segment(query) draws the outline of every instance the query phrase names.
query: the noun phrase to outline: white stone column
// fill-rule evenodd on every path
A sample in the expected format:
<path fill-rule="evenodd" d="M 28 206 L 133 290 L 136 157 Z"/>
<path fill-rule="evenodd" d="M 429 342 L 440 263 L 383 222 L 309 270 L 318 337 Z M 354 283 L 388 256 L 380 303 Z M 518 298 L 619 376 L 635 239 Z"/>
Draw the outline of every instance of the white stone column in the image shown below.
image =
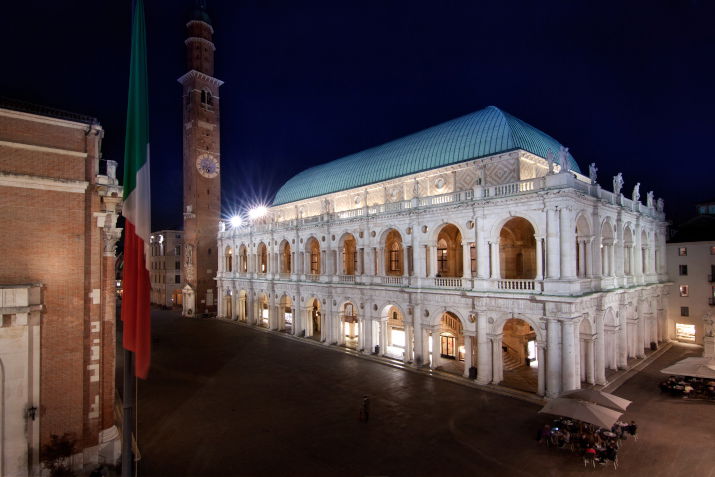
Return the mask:
<path fill-rule="evenodd" d="M 560 262 L 559 239 L 559 225 L 557 211 L 550 207 L 547 211 L 547 224 L 546 247 L 546 261 L 547 267 L 546 277 L 550 279 L 556 279 L 560 278 Z"/>
<path fill-rule="evenodd" d="M 579 265 L 578 276 L 582 278 L 586 277 L 587 270 L 586 263 L 586 240 L 581 239 L 579 242 L 578 253 L 579 251 Z"/>
<path fill-rule="evenodd" d="M 537 353 L 538 369 L 537 394 L 541 396 L 545 396 L 545 366 L 546 368 L 545 348 L 546 344 L 543 342 L 537 341 Z"/>
<path fill-rule="evenodd" d="M 404 246 L 403 247 L 403 271 L 402 276 L 405 277 L 409 277 L 409 249 L 406 245 Z"/>
<path fill-rule="evenodd" d="M 420 305 L 414 305 L 413 311 L 414 341 L 414 363 L 419 365 L 423 364 L 425 355 L 423 346 L 424 342 L 421 318 L 422 314 Z"/>
<path fill-rule="evenodd" d="M 604 324 L 602 318 L 598 318 L 595 320 L 596 326 L 596 333 L 594 347 L 595 384 L 602 385 L 606 384 L 605 371 L 606 364 L 605 355 L 605 335 Z"/>
<path fill-rule="evenodd" d="M 464 240 L 462 243 L 462 252 L 463 278 L 471 278 L 472 276 L 471 269 L 471 265 L 470 246 L 468 241 Z"/>
<path fill-rule="evenodd" d="M 477 223 L 477 235 L 475 244 L 477 259 L 477 277 L 480 279 L 485 279 L 489 278 L 489 245 L 486 236 L 486 232 L 482 229 L 484 228 L 483 221 L 480 219 Z"/>
<path fill-rule="evenodd" d="M 411 362 L 413 359 L 413 326 L 406 323 L 405 326 L 405 349 L 403 359 L 405 363 Z"/>
<path fill-rule="evenodd" d="M 609 276 L 616 276 L 616 259 L 615 252 L 616 246 L 615 241 L 613 244 L 609 245 L 608 250 L 609 273 Z"/>
<path fill-rule="evenodd" d="M 575 229 L 572 223 L 571 211 L 565 208 L 560 208 L 560 224 L 559 228 L 560 232 L 560 273 L 562 279 L 570 279 L 575 278 L 576 274 L 575 238 L 574 237 Z"/>
<path fill-rule="evenodd" d="M 415 269 L 415 274 L 419 279 L 427 277 L 426 265 L 427 257 L 427 247 L 421 244 L 416 245 Z"/>
<path fill-rule="evenodd" d="M 441 350 L 440 333 L 440 326 L 438 325 L 432 328 L 432 351 L 431 355 L 432 357 L 432 361 L 431 368 L 436 369 L 441 363 L 441 359 L 440 354 Z"/>
<path fill-rule="evenodd" d="M 482 384 L 487 384 L 492 380 L 491 372 L 492 368 L 491 359 L 491 348 L 488 336 L 488 320 L 485 312 L 479 311 L 477 315 L 477 383 Z"/>
<path fill-rule="evenodd" d="M 565 391 L 576 389 L 575 383 L 577 379 L 575 364 L 576 364 L 575 355 L 574 330 L 574 324 L 570 318 L 562 321 L 562 389 Z"/>
<path fill-rule="evenodd" d="M 503 379 L 503 365 L 502 334 L 494 334 L 490 336 L 492 348 L 492 384 L 499 384 Z"/>
<path fill-rule="evenodd" d="M 437 253 L 437 249 L 436 245 L 429 245 L 429 277 L 435 277 L 437 273 L 438 268 Z"/>
<path fill-rule="evenodd" d="M 624 317 L 620 317 L 619 321 L 621 322 L 618 332 L 617 361 L 617 365 L 619 369 L 627 369 L 628 347 L 628 337 L 630 330 L 629 331 L 628 320 Z"/>
<path fill-rule="evenodd" d="M 539 236 L 535 236 L 536 244 L 536 275 L 535 280 L 543 280 L 543 248 L 542 243 L 543 237 Z"/>
<path fill-rule="evenodd" d="M 373 334 L 373 322 L 371 317 L 367 316 L 363 320 L 363 336 L 363 346 L 367 353 L 371 355 L 374 351 Z"/>
<path fill-rule="evenodd" d="M 555 397 L 559 395 L 561 391 L 561 324 L 556 318 L 547 318 L 547 377 L 547 390 L 546 392 L 548 397 Z"/>
<path fill-rule="evenodd" d="M 491 254 L 491 279 L 501 279 L 500 273 L 499 246 L 499 240 L 495 240 L 497 241 L 490 242 Z"/>
<path fill-rule="evenodd" d="M 472 359 L 473 350 L 472 349 L 472 345 L 473 335 L 464 333 L 464 338 L 465 353 L 464 366 L 464 377 L 469 378 L 469 369 L 473 366 Z"/>
<path fill-rule="evenodd" d="M 380 355 L 385 355 L 387 351 L 387 318 L 382 318 L 381 316 L 379 323 L 379 329 L 380 351 Z"/>
<path fill-rule="evenodd" d="M 586 342 L 586 381 L 590 384 L 595 384 L 594 361 L 594 339 L 592 338 Z"/>

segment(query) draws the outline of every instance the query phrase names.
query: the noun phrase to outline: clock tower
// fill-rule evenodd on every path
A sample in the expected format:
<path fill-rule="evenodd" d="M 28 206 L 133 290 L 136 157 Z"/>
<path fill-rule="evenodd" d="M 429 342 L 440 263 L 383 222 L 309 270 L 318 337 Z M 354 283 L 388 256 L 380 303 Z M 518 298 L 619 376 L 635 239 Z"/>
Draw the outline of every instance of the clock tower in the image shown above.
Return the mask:
<path fill-rule="evenodd" d="M 213 29 L 203 1 L 198 0 L 187 25 L 186 54 L 188 72 L 177 80 L 182 85 L 183 133 L 183 219 L 184 241 L 181 264 L 183 275 L 183 316 L 192 316 L 216 309 L 217 293 L 215 279 L 218 263 L 217 236 L 220 217 L 220 109 L 219 88 L 223 82 L 214 77 L 214 44 L 212 40 Z"/>

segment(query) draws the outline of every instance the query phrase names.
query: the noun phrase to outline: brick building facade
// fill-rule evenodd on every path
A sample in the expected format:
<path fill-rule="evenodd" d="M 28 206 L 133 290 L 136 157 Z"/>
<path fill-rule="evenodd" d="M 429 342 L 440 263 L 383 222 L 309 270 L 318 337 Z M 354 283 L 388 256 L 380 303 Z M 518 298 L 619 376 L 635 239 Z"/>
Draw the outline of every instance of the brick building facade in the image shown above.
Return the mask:
<path fill-rule="evenodd" d="M 18 406 L 26 412 L 13 411 L 0 422 L 4 442 L 0 448 L 0 475 L 36 475 L 39 471 L 38 447 L 47 442 L 52 434 L 72 433 L 77 439 L 79 454 L 72 459 L 75 467 L 118 457 L 119 441 L 114 416 L 115 388 L 115 283 L 114 279 L 115 247 L 121 232 L 116 226 L 123 192 L 115 176 L 116 162 L 101 160 L 101 144 L 104 131 L 96 119 L 18 102 L 3 100 L 0 104 L 0 283 L 6 301 L 2 304 L 3 324 L 0 330 L 0 358 L 6 379 L 0 382 L 0 394 L 7 402 L 1 403 L 7 410 Z M 6 353 L 11 337 L 28 336 L 12 343 L 14 348 L 26 346 L 28 359 L 14 359 Z M 39 390 L 32 389 L 33 363 L 37 365 Z M 38 334 L 21 327 L 39 328 Z M 36 435 L 24 432 L 36 428 Z M 26 378 L 9 380 L 8 376 Z"/>

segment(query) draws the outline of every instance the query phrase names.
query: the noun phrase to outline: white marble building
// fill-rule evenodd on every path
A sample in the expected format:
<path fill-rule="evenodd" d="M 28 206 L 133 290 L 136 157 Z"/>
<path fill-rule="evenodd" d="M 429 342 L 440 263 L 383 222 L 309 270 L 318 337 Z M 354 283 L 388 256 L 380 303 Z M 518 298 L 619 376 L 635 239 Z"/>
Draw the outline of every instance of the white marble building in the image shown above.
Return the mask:
<path fill-rule="evenodd" d="M 474 377 L 481 384 L 500 384 L 506 375 L 530 367 L 537 377 L 533 392 L 550 397 L 586 383 L 604 383 L 607 369 L 626 368 L 628 359 L 644 357 L 644 349 L 666 339 L 665 279 L 665 216 L 649 192 L 646 205 L 640 202 L 637 186 L 631 199 L 622 196 L 620 175 L 614 179 L 615 194 L 597 185 L 595 166 L 586 178 L 568 151 L 546 134 L 494 107 L 488 108 L 386 144 L 304 171 L 285 183 L 265 216 L 236 227 L 222 226 L 219 235 L 219 316 L 336 345 Z"/>

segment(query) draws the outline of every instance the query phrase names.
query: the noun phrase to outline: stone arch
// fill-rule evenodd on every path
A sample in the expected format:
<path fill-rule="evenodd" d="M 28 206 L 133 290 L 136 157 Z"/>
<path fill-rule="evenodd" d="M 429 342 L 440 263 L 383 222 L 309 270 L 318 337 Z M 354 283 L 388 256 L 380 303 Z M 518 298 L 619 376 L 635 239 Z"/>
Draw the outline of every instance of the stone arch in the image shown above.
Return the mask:
<path fill-rule="evenodd" d="M 249 310 L 248 305 L 248 292 L 244 289 L 239 290 L 237 305 L 237 316 L 239 321 L 247 322 L 249 314 L 248 311 Z"/>
<path fill-rule="evenodd" d="M 583 278 L 592 273 L 591 266 L 591 259 L 592 251 L 591 247 L 592 229 L 587 215 L 584 211 L 580 211 L 576 217 L 575 226 L 576 248 L 576 266 L 577 276 Z"/>
<path fill-rule="evenodd" d="M 503 317 L 495 323 L 495 341 L 491 344 L 501 346 L 501 350 L 492 350 L 500 362 L 494 367 L 493 376 L 493 382 L 499 382 L 503 380 L 505 386 L 519 389 L 524 391 L 536 393 L 539 389 L 543 389 L 543 373 L 538 373 L 538 367 L 544 365 L 538 361 L 538 343 L 545 343 L 540 326 L 529 317 L 509 315 Z"/>
<path fill-rule="evenodd" d="M 306 336 L 317 340 L 321 340 L 321 334 L 323 330 L 324 320 L 321 300 L 316 295 L 312 295 L 307 304 Z"/>
<path fill-rule="evenodd" d="M 506 221 L 500 229 L 499 238 L 499 268 L 501 277 L 507 279 L 534 279 L 536 275 L 536 232 L 531 222 L 523 217 L 515 216 Z"/>
<path fill-rule="evenodd" d="M 628 223 L 624 226 L 623 233 L 624 263 L 624 274 L 627 276 L 633 275 L 634 271 L 633 251 L 634 245 L 634 235 L 630 223 Z"/>
<path fill-rule="evenodd" d="M 616 239 L 615 229 L 611 221 L 610 217 L 606 217 L 601 224 L 601 274 L 604 276 L 611 276 L 615 275 L 615 237 Z"/>
<path fill-rule="evenodd" d="M 340 261 L 340 265 L 339 274 L 346 275 L 353 275 L 357 274 L 359 266 L 358 262 L 357 241 L 355 236 L 349 232 L 344 232 L 341 236 L 338 242 Z"/>
<path fill-rule="evenodd" d="M 225 247 L 224 258 L 224 270 L 227 272 L 233 272 L 233 248 L 229 245 Z"/>
<path fill-rule="evenodd" d="M 226 287 L 224 291 L 223 306 L 223 316 L 229 319 L 233 319 L 233 291 L 230 287 Z"/>
<path fill-rule="evenodd" d="M 316 237 L 311 235 L 305 242 L 306 265 L 305 269 L 307 274 L 314 275 L 319 275 L 321 272 L 321 252 L 320 243 Z"/>
<path fill-rule="evenodd" d="M 268 295 L 266 292 L 261 291 L 256 294 L 256 323 L 260 326 L 269 327 L 270 315 L 270 305 Z"/>
<path fill-rule="evenodd" d="M 279 243 L 279 273 L 288 274 L 292 273 L 293 268 L 292 251 L 291 246 L 288 240 L 284 239 Z"/>
<path fill-rule="evenodd" d="M 402 235 L 396 228 L 391 228 L 385 230 L 381 235 L 381 239 L 380 244 L 383 251 L 383 265 L 382 269 L 385 276 L 401 276 L 404 274 L 405 260 L 404 245 Z"/>
<path fill-rule="evenodd" d="M 461 375 L 465 374 L 466 351 L 465 342 L 466 335 L 465 334 L 466 323 L 457 311 L 445 310 L 435 316 L 436 323 L 433 327 L 432 340 L 432 351 L 431 356 L 433 368 L 439 368 L 449 373 Z"/>
<path fill-rule="evenodd" d="M 338 340 L 338 344 L 343 345 L 352 349 L 358 349 L 359 345 L 358 344 L 360 336 L 359 315 L 357 303 L 349 298 L 340 303 L 338 310 L 340 321 L 340 328 Z"/>
<path fill-rule="evenodd" d="M 618 356 L 619 350 L 619 337 L 621 330 L 621 328 L 617 314 L 612 307 L 608 307 L 603 314 L 604 366 L 613 370 L 617 370 L 619 360 Z"/>
<path fill-rule="evenodd" d="M 595 358 L 596 328 L 588 316 L 584 316 L 580 321 L 579 326 L 579 349 L 577 355 L 577 361 L 580 378 L 580 382 L 585 382 L 589 384 L 595 384 L 595 377 L 596 363 Z"/>
<path fill-rule="evenodd" d="M 279 329 L 292 334 L 295 322 L 294 311 L 294 304 L 291 296 L 284 292 L 279 300 L 279 314 L 278 318 L 279 322 Z"/>
<path fill-rule="evenodd" d="M 460 227 L 450 222 L 444 223 L 433 234 L 436 239 L 433 243 L 436 245 L 437 255 L 437 276 L 444 277 L 461 277 L 464 275 L 463 264 L 463 248 L 462 243 L 464 239 Z"/>
<path fill-rule="evenodd" d="M 268 247 L 263 241 L 260 241 L 257 247 L 256 252 L 256 273 L 264 274 L 269 272 Z"/>
<path fill-rule="evenodd" d="M 248 273 L 248 251 L 246 245 L 242 243 L 239 248 L 239 273 Z"/>

